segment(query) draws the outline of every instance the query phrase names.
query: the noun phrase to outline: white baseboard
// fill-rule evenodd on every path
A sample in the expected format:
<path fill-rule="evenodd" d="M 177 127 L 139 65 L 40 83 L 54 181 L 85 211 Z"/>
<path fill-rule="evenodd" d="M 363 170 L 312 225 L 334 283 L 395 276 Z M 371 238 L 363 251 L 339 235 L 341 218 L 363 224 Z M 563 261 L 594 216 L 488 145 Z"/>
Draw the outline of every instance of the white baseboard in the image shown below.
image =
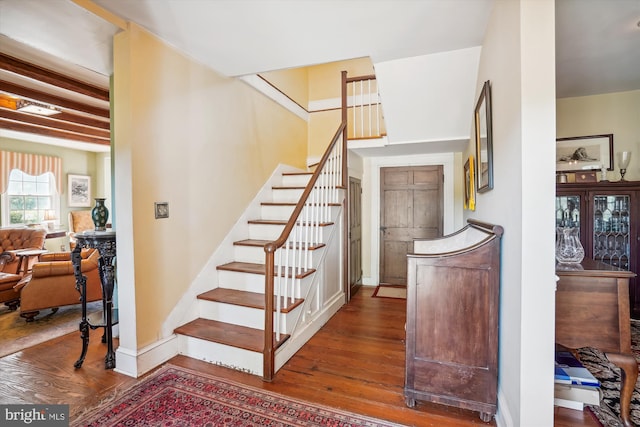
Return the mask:
<path fill-rule="evenodd" d="M 137 351 L 134 351 L 120 347 L 116 351 L 116 372 L 136 378 L 155 368 L 178 354 L 178 341 L 176 335 L 172 335 Z"/>
<path fill-rule="evenodd" d="M 499 386 L 498 391 L 498 410 L 495 416 L 496 424 L 497 427 L 509 427 L 514 426 L 513 420 L 511 415 L 506 401 L 504 395 Z"/>

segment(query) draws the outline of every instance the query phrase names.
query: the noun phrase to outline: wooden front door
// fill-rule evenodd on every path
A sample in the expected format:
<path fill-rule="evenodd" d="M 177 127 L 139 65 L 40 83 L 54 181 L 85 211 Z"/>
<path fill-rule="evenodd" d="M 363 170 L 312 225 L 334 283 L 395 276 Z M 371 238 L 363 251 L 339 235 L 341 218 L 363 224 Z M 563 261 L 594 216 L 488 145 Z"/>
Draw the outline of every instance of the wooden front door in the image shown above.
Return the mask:
<path fill-rule="evenodd" d="M 406 255 L 413 251 L 413 239 L 420 238 L 431 238 L 443 235 L 443 168 L 440 164 L 435 166 L 393 167 L 381 168 L 381 189 L 380 204 L 381 208 L 380 229 L 380 283 L 406 285 L 407 273 L 407 262 Z"/>
<path fill-rule="evenodd" d="M 354 295 L 362 281 L 362 254 L 361 231 L 361 180 L 351 177 L 349 179 L 349 273 L 350 293 L 349 298 Z"/>

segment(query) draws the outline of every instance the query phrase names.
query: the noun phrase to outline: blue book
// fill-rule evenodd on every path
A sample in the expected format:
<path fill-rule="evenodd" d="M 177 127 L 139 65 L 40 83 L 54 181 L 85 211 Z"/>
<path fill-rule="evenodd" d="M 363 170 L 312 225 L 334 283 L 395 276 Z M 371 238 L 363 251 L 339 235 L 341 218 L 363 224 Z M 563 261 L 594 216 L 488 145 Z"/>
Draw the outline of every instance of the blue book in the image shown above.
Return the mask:
<path fill-rule="evenodd" d="M 557 362 L 556 361 L 554 377 L 554 381 L 557 383 L 567 384 L 571 384 L 571 379 L 569 375 L 561 368 L 563 367 L 558 366 Z"/>
<path fill-rule="evenodd" d="M 576 359 L 570 351 L 556 351 L 556 372 L 559 367 L 569 378 L 571 384 L 586 386 L 599 387 L 600 383 L 580 362 L 577 358 Z"/>

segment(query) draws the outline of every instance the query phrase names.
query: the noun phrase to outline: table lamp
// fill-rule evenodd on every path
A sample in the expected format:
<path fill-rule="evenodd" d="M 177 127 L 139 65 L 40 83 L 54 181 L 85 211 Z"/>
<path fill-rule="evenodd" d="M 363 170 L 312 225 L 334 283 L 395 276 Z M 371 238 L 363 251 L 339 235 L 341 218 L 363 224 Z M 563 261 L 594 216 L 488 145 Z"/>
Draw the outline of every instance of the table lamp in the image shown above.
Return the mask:
<path fill-rule="evenodd" d="M 54 210 L 46 210 L 44 214 L 44 222 L 46 222 L 49 230 L 53 230 L 55 227 L 55 220 L 57 220 L 56 213 Z"/>

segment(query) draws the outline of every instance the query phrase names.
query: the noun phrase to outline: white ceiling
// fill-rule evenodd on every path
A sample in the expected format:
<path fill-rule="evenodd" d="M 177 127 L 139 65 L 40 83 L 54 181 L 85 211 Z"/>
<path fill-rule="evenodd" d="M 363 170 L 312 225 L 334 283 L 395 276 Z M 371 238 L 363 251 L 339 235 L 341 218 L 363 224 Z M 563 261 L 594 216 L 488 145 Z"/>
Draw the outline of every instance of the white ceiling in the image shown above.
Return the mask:
<path fill-rule="evenodd" d="M 374 63 L 481 45 L 494 0 L 157 0 L 94 0 L 93 3 L 128 21 L 135 21 L 193 58 L 224 74 L 234 76 L 369 56 Z M 557 97 L 579 96 L 640 89 L 640 0 L 556 0 L 556 37 Z M 91 0 L 0 0 L 0 36 L 0 51 L 9 52 L 23 59 L 46 57 L 43 65 L 91 82 L 94 78 L 105 83 L 112 70 L 112 38 L 119 28 L 89 12 L 82 5 L 92 5 Z"/>

